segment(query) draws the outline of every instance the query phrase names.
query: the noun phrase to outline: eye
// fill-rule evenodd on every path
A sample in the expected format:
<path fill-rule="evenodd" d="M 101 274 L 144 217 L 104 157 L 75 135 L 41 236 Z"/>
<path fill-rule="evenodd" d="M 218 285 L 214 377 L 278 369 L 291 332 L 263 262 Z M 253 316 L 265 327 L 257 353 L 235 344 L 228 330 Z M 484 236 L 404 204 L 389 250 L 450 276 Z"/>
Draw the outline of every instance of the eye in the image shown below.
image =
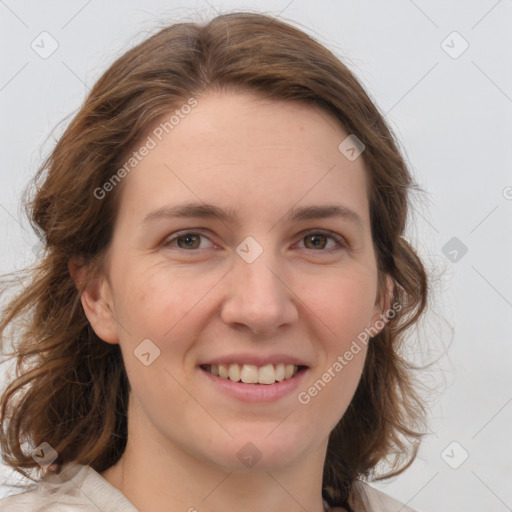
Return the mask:
<path fill-rule="evenodd" d="M 317 252 L 332 253 L 347 247 L 347 244 L 343 237 L 335 233 L 328 231 L 311 231 L 304 235 L 299 243 L 304 242 L 304 248 Z M 189 231 L 174 234 L 162 243 L 162 247 L 169 247 L 191 251 L 199 249 L 205 249 L 212 246 L 201 246 L 201 239 L 207 240 L 212 244 L 211 240 L 204 235 L 196 232 Z M 329 247 L 329 241 L 331 241 L 331 246 Z"/>
<path fill-rule="evenodd" d="M 171 237 L 165 240 L 162 245 L 166 247 L 172 246 L 175 247 L 174 242 L 177 244 L 177 248 L 187 250 L 191 250 L 198 249 L 206 247 L 200 247 L 201 243 L 201 238 L 209 240 L 207 237 L 199 233 L 193 232 L 181 232 L 183 233 L 178 233 Z"/>
<path fill-rule="evenodd" d="M 320 252 L 332 253 L 346 247 L 347 245 L 345 240 L 339 235 L 329 231 L 328 232 L 320 231 L 311 231 L 302 237 L 301 242 L 304 241 L 305 248 Z M 335 243 L 330 245 L 332 246 L 327 248 L 329 239 Z"/>

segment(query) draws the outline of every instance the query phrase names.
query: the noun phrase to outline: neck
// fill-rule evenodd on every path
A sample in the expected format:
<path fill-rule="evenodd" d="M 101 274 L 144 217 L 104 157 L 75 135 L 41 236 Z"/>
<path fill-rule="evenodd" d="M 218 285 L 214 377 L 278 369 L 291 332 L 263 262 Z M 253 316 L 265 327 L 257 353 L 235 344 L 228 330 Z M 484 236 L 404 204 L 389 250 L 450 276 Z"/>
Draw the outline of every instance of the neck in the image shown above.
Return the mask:
<path fill-rule="evenodd" d="M 281 512 L 285 510 L 289 512 L 323 512 L 322 495 L 322 479 L 326 445 L 289 465 L 245 469 L 221 467 L 204 457 L 200 459 L 194 454 L 188 453 L 175 443 L 164 437 L 154 428 L 148 431 L 148 425 L 143 426 L 129 414 L 128 441 L 122 457 L 116 464 L 101 474 L 109 483 L 121 491 L 132 504 L 141 512 L 233 512 L 241 510 L 248 512 Z"/>

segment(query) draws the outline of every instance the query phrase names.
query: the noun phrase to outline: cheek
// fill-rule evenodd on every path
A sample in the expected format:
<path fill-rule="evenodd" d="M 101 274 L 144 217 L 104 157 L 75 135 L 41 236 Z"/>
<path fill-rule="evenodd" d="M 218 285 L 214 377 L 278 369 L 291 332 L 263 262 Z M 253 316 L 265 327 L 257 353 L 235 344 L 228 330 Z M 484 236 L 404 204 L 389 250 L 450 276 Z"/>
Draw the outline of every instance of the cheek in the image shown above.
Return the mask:
<path fill-rule="evenodd" d="M 179 350 L 178 343 L 186 344 L 188 339 L 193 338 L 195 329 L 200 328 L 200 315 L 208 296 L 219 280 L 219 276 L 206 273 L 186 275 L 186 270 L 178 269 L 171 271 L 160 268 L 155 268 L 150 271 L 141 272 L 137 275 L 137 270 L 130 271 L 130 277 L 124 280 L 120 279 L 119 293 L 116 301 L 119 320 L 129 333 L 128 337 L 129 343 L 140 343 L 141 339 L 151 338 L 162 349 L 172 340 L 174 349 Z"/>
<path fill-rule="evenodd" d="M 318 423 L 318 429 L 325 429 L 329 431 L 334 428 L 349 406 L 361 377 L 367 353 L 367 345 L 360 335 L 369 325 L 374 302 L 374 295 L 368 290 L 372 290 L 372 282 L 363 278 L 340 278 L 336 284 L 332 283 L 322 286 L 318 285 L 314 293 L 310 295 L 309 307 L 328 329 L 321 329 L 322 335 L 318 337 L 319 363 L 306 387 L 299 391 L 297 398 L 305 414 L 313 421 Z"/>
<path fill-rule="evenodd" d="M 119 279 L 116 300 L 120 340 L 124 360 L 134 395 L 138 397 L 139 405 L 156 425 L 161 419 L 158 412 L 169 403 L 173 403 L 173 410 L 186 411 L 188 416 L 201 416 L 201 412 L 179 384 L 187 378 L 189 351 L 195 340 L 199 331 L 203 328 L 201 321 L 207 319 L 208 315 L 205 311 L 208 295 L 218 281 L 218 277 L 205 275 L 184 277 L 184 272 L 176 271 L 165 271 L 161 268 L 155 268 L 150 271 L 141 271 L 138 275 L 136 269 L 132 268 L 126 279 Z M 147 367 L 141 357 L 145 352 L 150 354 Z M 158 395 L 154 394 L 155 386 L 164 393 Z"/>
<path fill-rule="evenodd" d="M 341 349 L 365 329 L 369 327 L 375 303 L 375 282 L 368 276 L 354 272 L 350 275 L 329 279 L 308 288 L 307 296 L 308 298 L 307 305 L 323 323 L 327 327 L 332 339 L 330 343 L 333 349 Z"/>

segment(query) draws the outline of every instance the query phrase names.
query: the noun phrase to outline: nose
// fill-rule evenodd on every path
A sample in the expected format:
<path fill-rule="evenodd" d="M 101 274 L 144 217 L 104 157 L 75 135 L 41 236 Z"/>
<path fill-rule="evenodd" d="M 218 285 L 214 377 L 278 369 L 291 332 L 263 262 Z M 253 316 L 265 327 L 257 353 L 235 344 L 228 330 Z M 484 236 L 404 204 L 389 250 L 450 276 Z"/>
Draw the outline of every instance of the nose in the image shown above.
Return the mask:
<path fill-rule="evenodd" d="M 238 256 L 226 283 L 226 296 L 222 306 L 221 318 L 224 323 L 235 329 L 251 331 L 257 334 L 271 335 L 279 330 L 296 322 L 299 316 L 297 305 L 297 298 L 286 278 L 289 273 L 284 271 L 283 265 L 278 265 L 276 258 L 271 256 L 269 251 L 264 251 L 254 262 L 248 263 Z"/>

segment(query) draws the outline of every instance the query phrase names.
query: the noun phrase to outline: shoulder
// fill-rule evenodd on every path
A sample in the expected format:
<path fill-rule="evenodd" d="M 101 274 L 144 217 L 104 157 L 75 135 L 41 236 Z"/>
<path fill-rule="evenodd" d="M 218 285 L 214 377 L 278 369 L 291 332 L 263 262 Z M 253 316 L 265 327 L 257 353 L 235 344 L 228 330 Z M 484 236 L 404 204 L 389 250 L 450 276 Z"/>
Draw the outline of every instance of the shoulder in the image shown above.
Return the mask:
<path fill-rule="evenodd" d="M 355 512 L 416 512 L 412 508 L 381 491 L 362 481 L 358 480 L 353 485 L 354 494 L 350 504 Z"/>
<path fill-rule="evenodd" d="M 63 466 L 59 474 L 48 474 L 39 482 L 20 494 L 16 494 L 0 500 L 0 512 L 91 512 L 101 510 L 105 512 L 138 512 L 136 508 L 128 501 L 120 491 L 108 483 L 102 476 L 89 466 L 73 463 L 68 463 Z"/>
<path fill-rule="evenodd" d="M 48 495 L 44 493 L 42 485 L 38 484 L 35 488 L 30 488 L 24 492 L 12 495 L 0 500 L 0 512 L 67 512 L 78 511 L 85 512 L 91 510 L 91 508 L 85 507 L 83 501 L 67 494 L 65 492 Z"/>

